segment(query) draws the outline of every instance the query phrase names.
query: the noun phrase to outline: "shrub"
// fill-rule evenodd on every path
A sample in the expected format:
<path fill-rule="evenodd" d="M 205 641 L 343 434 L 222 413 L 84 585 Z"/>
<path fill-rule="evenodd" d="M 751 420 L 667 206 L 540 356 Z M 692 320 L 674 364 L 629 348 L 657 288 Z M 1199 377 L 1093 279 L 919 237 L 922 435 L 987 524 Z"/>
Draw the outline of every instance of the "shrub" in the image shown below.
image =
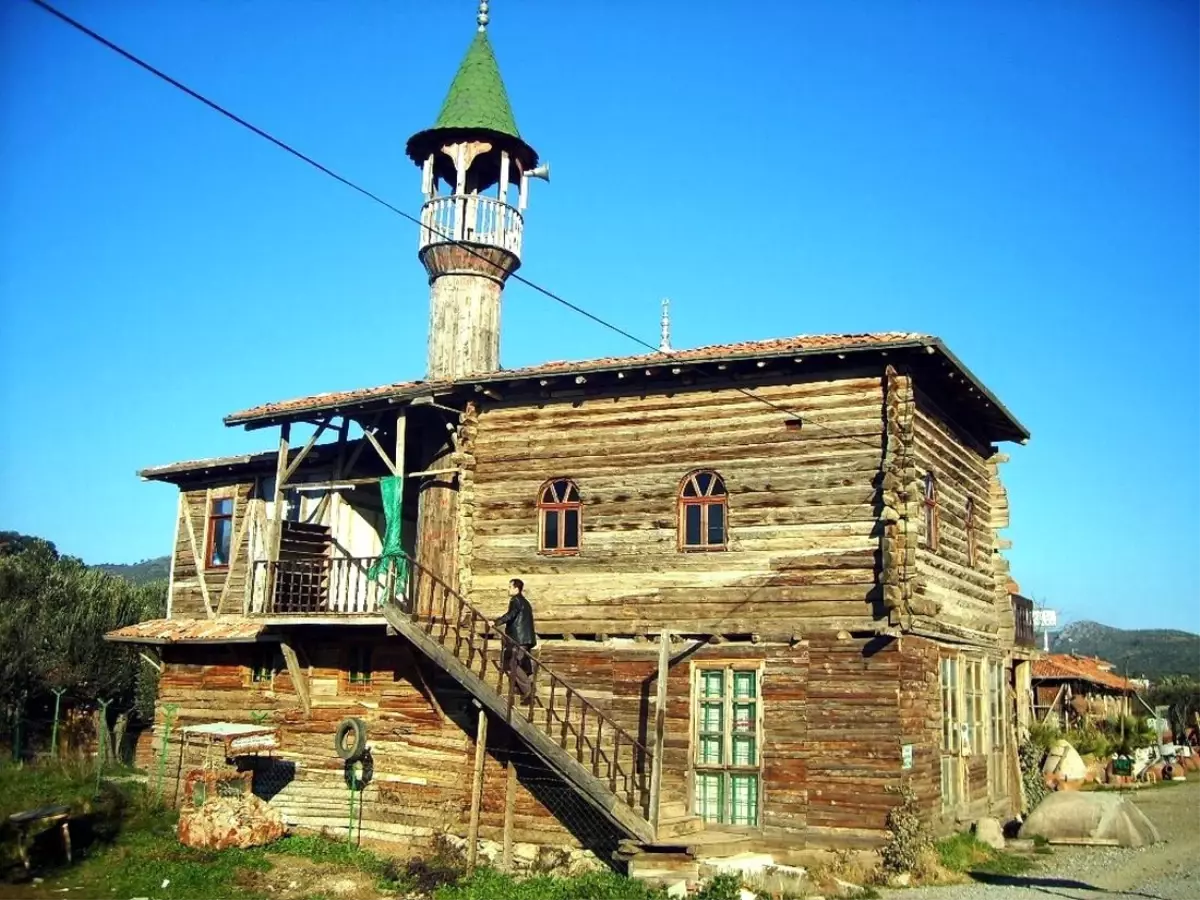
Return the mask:
<path fill-rule="evenodd" d="M 886 873 L 895 874 L 916 870 L 922 851 L 930 845 L 931 841 L 920 815 L 919 805 L 915 794 L 909 784 L 904 784 L 899 788 L 888 789 L 901 795 L 901 802 L 887 813 L 886 823 L 890 836 L 881 853 L 882 866 Z"/>
<path fill-rule="evenodd" d="M 695 896 L 694 900 L 738 900 L 742 886 L 740 876 L 733 874 L 719 874 L 710 879 Z"/>
<path fill-rule="evenodd" d="M 1021 743 L 1018 749 L 1018 755 L 1027 810 L 1033 809 L 1050 793 L 1042 773 L 1042 765 L 1045 755 L 1045 749 L 1030 739 Z"/>
<path fill-rule="evenodd" d="M 1029 728 L 1029 743 L 1043 751 L 1048 751 L 1055 741 L 1062 737 L 1056 724 L 1036 723 Z"/>

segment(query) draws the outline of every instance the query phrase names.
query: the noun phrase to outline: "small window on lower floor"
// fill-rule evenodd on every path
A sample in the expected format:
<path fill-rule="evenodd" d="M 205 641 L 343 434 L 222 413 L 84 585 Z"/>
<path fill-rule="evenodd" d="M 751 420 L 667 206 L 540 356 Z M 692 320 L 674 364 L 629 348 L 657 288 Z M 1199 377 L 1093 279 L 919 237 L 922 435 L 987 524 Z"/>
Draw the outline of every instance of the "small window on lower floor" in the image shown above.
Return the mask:
<path fill-rule="evenodd" d="M 250 669 L 251 684 L 262 687 L 269 687 L 273 685 L 274 676 L 283 668 L 279 652 L 272 646 L 257 646 L 253 648 Z"/>
<path fill-rule="evenodd" d="M 371 654 L 371 647 L 366 645 L 349 647 L 348 681 L 350 685 L 370 685 L 372 677 Z"/>

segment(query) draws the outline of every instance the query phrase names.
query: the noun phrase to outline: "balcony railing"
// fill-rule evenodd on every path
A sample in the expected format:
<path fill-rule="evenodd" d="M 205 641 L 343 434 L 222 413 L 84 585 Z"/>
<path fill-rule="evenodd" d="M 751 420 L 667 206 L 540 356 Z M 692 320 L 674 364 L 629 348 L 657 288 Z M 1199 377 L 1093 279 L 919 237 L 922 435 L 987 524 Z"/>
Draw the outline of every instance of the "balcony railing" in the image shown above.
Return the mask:
<path fill-rule="evenodd" d="M 502 248 L 520 259 L 523 231 L 523 217 L 517 208 L 495 198 L 478 195 L 451 195 L 428 200 L 422 208 L 419 235 L 419 250 L 432 245 L 460 241 Z"/>
<path fill-rule="evenodd" d="M 308 559 L 297 559 L 274 561 L 258 561 L 253 563 L 249 614 L 276 616 L 345 616 L 378 615 L 379 607 L 397 593 L 396 574 L 391 566 L 373 579 L 368 572 L 379 558 L 316 557 Z"/>
<path fill-rule="evenodd" d="M 1011 595 L 1015 632 L 1015 645 L 1025 647 L 1036 647 L 1036 636 L 1033 618 L 1033 604 L 1031 600 L 1015 594 Z"/>

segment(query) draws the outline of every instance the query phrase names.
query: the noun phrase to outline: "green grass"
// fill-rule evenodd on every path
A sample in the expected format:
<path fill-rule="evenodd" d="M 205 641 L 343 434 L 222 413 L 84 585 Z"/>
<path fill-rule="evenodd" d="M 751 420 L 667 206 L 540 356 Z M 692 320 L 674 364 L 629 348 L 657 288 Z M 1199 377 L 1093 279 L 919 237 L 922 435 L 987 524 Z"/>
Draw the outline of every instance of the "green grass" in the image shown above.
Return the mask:
<path fill-rule="evenodd" d="M 455 883 L 437 888 L 433 895 L 436 900 L 493 900 L 500 897 L 509 900 L 658 900 L 665 897 L 665 892 L 648 887 L 644 883 L 629 879 L 611 872 L 594 872 L 568 877 L 540 876 L 517 878 L 489 868 L 478 868 L 474 874 Z"/>
<path fill-rule="evenodd" d="M 1028 870 L 1033 866 L 1033 862 L 1026 857 L 997 850 L 981 842 L 970 833 L 959 833 L 935 843 L 935 847 L 942 865 L 949 870 L 970 875 L 974 873 L 1012 875 L 1019 874 Z"/>

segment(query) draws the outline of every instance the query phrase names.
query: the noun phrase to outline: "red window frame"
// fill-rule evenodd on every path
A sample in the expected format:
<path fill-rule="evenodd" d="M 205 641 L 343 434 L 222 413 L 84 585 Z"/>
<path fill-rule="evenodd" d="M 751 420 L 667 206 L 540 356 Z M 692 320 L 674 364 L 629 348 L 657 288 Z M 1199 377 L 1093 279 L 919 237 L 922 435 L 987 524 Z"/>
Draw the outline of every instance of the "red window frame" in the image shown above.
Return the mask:
<path fill-rule="evenodd" d="M 939 517 L 936 476 L 931 472 L 927 472 L 924 478 L 924 494 L 923 499 L 926 545 L 929 550 L 937 551 L 939 543 Z"/>
<path fill-rule="evenodd" d="M 678 495 L 677 545 L 679 552 L 704 552 L 723 551 L 727 549 L 729 532 L 728 494 L 724 479 L 714 470 L 701 469 L 690 473 L 681 482 Z M 700 542 L 693 544 L 687 541 L 687 513 L 690 507 L 698 507 L 700 517 L 699 532 Z M 714 506 L 721 506 L 721 541 L 717 543 L 708 541 L 711 510 Z M 700 476 L 710 476 L 707 485 L 702 484 Z"/>
<path fill-rule="evenodd" d="M 546 482 L 539 491 L 538 500 L 538 549 L 540 554 L 556 556 L 568 556 L 577 555 L 580 551 L 583 531 L 582 516 L 582 506 L 578 486 L 569 478 L 555 478 Z M 575 547 L 563 546 L 567 513 L 572 511 L 576 513 Z M 558 547 L 547 547 L 547 517 L 551 514 L 557 516 Z"/>
<path fill-rule="evenodd" d="M 225 570 L 229 568 L 229 560 L 231 556 L 234 537 L 233 531 L 234 497 L 215 497 L 210 499 L 207 521 L 207 535 L 205 557 L 205 570 Z M 220 522 L 228 522 L 228 544 L 225 555 L 227 562 L 216 564 L 213 560 L 216 547 L 217 527 Z M 228 504 L 228 512 L 218 512 L 220 504 Z"/>

